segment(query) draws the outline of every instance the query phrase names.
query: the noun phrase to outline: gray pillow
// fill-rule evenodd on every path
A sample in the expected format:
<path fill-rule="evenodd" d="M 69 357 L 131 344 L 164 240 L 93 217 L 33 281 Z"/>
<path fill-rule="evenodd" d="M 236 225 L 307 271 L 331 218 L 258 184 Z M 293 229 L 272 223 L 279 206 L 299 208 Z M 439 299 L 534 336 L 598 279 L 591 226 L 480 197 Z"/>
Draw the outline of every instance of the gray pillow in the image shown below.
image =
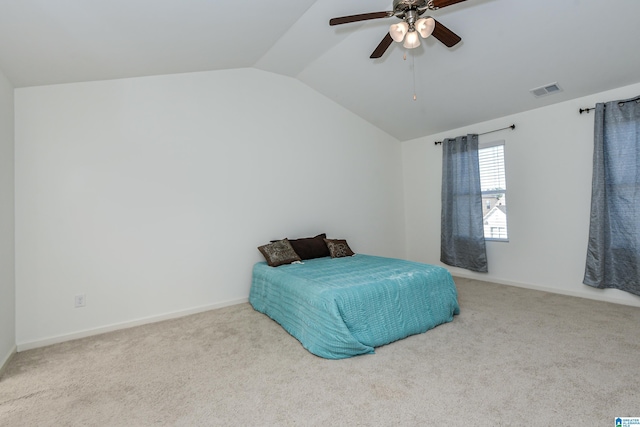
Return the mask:
<path fill-rule="evenodd" d="M 353 256 L 354 252 L 350 248 L 345 239 L 324 239 L 324 240 L 329 250 L 330 256 L 334 258 Z"/>
<path fill-rule="evenodd" d="M 301 259 L 294 250 L 287 238 L 258 247 L 258 249 L 263 255 L 269 266 L 274 267 L 285 264 L 289 264 L 296 261 L 301 261 Z"/>

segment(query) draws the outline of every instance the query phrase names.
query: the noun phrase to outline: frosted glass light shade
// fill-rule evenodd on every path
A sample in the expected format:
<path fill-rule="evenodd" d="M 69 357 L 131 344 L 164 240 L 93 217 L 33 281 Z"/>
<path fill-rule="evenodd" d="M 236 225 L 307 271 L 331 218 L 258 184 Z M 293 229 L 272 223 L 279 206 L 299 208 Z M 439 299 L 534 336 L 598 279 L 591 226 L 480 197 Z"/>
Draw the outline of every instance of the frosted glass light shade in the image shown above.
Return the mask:
<path fill-rule="evenodd" d="M 417 32 L 415 31 L 411 31 L 407 33 L 407 34 L 404 41 L 403 46 L 408 49 L 412 49 L 417 47 L 420 46 L 420 39 Z"/>
<path fill-rule="evenodd" d="M 430 17 L 428 18 L 422 18 L 416 21 L 415 26 L 416 30 L 422 38 L 426 38 L 431 35 L 435 27 L 435 20 Z"/>
<path fill-rule="evenodd" d="M 405 35 L 408 31 L 409 25 L 405 22 L 401 22 L 396 24 L 392 24 L 390 27 L 389 33 L 394 41 L 396 42 L 400 42 L 404 39 Z"/>

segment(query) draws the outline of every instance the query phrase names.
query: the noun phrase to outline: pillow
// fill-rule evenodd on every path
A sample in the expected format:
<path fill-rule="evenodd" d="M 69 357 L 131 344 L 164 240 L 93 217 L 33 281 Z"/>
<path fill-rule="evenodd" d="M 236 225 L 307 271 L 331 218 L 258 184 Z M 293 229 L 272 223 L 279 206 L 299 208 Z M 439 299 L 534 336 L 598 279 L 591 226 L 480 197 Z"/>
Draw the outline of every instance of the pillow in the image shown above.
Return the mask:
<path fill-rule="evenodd" d="M 325 237 L 324 241 L 329 249 L 330 255 L 333 258 L 346 257 L 355 255 L 348 245 L 346 240 L 336 239 L 326 239 Z"/>
<path fill-rule="evenodd" d="M 289 264 L 296 261 L 301 261 L 301 259 L 292 247 L 289 241 L 286 238 L 282 240 L 258 247 L 258 249 L 263 255 L 269 266 L 274 267 L 285 264 Z"/>
<path fill-rule="evenodd" d="M 330 256 L 329 250 L 324 240 L 327 234 L 323 233 L 314 237 L 297 239 L 289 241 L 294 250 L 299 256 L 303 260 L 311 259 Z"/>

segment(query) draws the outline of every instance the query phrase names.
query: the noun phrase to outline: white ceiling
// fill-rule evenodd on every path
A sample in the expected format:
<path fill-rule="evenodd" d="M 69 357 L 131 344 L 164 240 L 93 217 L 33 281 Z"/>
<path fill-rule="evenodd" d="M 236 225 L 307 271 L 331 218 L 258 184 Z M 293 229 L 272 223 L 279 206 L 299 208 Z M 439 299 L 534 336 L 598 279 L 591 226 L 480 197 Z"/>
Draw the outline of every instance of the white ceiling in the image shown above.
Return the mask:
<path fill-rule="evenodd" d="M 462 37 L 463 41 L 450 50 L 432 37 L 416 49 L 407 51 L 395 42 L 381 59 L 372 60 L 368 57 L 397 18 L 382 19 L 331 27 L 327 23 L 333 17 L 392 9 L 392 0 L 347 1 L 343 0 L 275 0 L 231 3 L 209 0 L 0 0 L 0 69 L 16 87 L 211 70 L 250 67 L 292 76 L 402 141 L 407 140 L 639 82 L 640 0 L 470 0 L 432 12 L 432 16 Z M 528 90 L 557 81 L 564 91 L 537 99 Z"/>

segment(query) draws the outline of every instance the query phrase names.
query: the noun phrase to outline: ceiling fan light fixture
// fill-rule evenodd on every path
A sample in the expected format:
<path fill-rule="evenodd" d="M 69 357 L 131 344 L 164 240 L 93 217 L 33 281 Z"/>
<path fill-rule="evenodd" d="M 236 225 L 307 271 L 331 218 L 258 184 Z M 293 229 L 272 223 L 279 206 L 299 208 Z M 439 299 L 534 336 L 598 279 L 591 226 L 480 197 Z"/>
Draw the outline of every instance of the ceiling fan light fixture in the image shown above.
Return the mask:
<path fill-rule="evenodd" d="M 409 28 L 408 24 L 405 22 L 398 22 L 400 23 L 392 24 L 390 27 L 389 33 L 395 42 L 402 42 Z"/>
<path fill-rule="evenodd" d="M 417 32 L 414 30 L 408 32 L 405 38 L 403 45 L 405 48 L 410 49 L 416 48 L 421 45 L 420 44 L 420 39 Z"/>
<path fill-rule="evenodd" d="M 422 38 L 427 38 L 433 33 L 435 26 L 435 20 L 430 17 L 426 18 L 422 18 L 417 20 L 415 24 L 416 31 L 419 33 Z"/>

